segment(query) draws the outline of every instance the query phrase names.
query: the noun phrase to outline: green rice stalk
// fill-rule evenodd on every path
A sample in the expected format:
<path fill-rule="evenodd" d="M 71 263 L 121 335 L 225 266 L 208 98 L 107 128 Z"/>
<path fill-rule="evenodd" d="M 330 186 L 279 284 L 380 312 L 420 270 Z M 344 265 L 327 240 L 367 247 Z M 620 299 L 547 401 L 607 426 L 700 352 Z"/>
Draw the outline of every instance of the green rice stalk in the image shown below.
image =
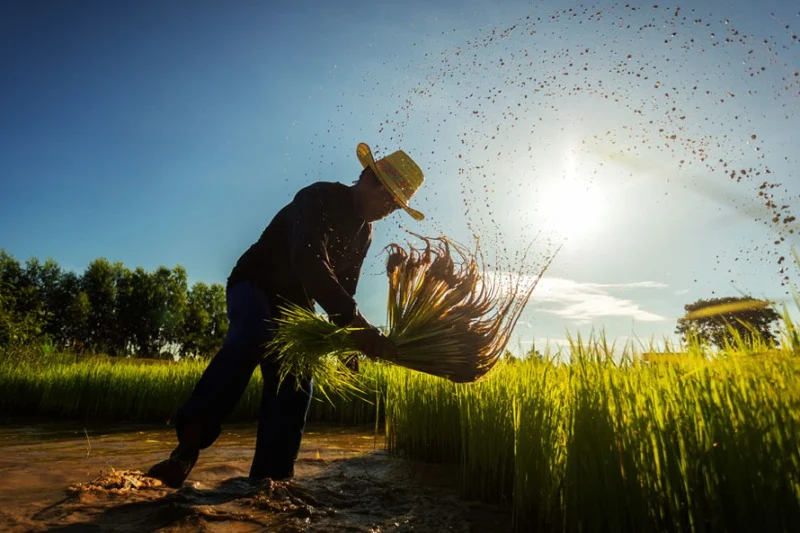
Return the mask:
<path fill-rule="evenodd" d="M 341 328 L 309 309 L 292 304 L 281 307 L 281 318 L 277 319 L 278 326 L 275 337 L 268 345 L 268 349 L 274 350 L 274 355 L 280 364 L 279 381 L 282 382 L 289 375 L 310 377 L 314 382 L 316 391 L 331 402 L 330 392 L 341 397 L 361 396 L 363 392 L 354 382 L 353 373 L 346 365 L 347 361 L 359 355 L 350 334 L 354 328 Z"/>

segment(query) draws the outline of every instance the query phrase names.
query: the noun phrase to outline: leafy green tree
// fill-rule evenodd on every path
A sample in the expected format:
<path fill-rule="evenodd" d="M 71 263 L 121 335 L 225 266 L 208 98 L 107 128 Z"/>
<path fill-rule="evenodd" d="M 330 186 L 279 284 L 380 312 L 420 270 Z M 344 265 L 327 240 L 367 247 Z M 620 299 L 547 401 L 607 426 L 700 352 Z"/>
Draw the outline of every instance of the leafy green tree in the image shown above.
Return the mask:
<path fill-rule="evenodd" d="M 59 306 L 59 301 L 61 281 L 64 274 L 60 267 L 54 259 L 48 258 L 37 272 L 36 281 L 40 296 L 44 321 L 44 326 L 43 333 L 50 341 L 58 345 L 61 344 L 61 331 L 64 326 L 60 322 L 63 317 L 63 311 Z"/>
<path fill-rule="evenodd" d="M 123 268 L 121 264 L 113 265 L 105 258 L 98 258 L 91 262 L 84 273 L 82 279 L 82 289 L 86 294 L 91 305 L 88 323 L 89 336 L 85 341 L 90 350 L 97 352 L 113 353 L 113 347 L 114 329 L 117 323 L 115 315 L 116 309 L 116 282 L 119 270 Z"/>
<path fill-rule="evenodd" d="M 0 347 L 9 346 L 15 337 L 15 313 L 16 301 L 14 291 L 15 285 L 10 278 L 14 277 L 14 264 L 18 268 L 19 266 L 15 259 L 3 249 L 0 249 Z"/>
<path fill-rule="evenodd" d="M 162 266 L 150 273 L 139 267 L 134 271 L 121 271 L 118 286 L 118 298 L 117 307 L 119 331 L 123 333 L 130 350 L 143 357 L 157 357 L 165 350 L 178 351 L 182 337 L 187 304 L 187 277 L 185 269 L 179 265 L 171 269 Z"/>
<path fill-rule="evenodd" d="M 114 343 L 119 354 L 135 355 L 137 348 L 138 330 L 140 326 L 141 316 L 147 304 L 137 301 L 142 291 L 137 290 L 137 284 L 143 276 L 143 269 L 136 269 L 141 275 L 125 267 L 118 271 L 116 283 L 117 294 L 116 303 L 116 322 Z"/>
<path fill-rule="evenodd" d="M 64 322 L 64 328 L 63 335 L 65 339 L 65 347 L 69 348 L 79 353 L 85 352 L 89 349 L 88 342 L 91 332 L 90 328 L 91 310 L 91 304 L 88 295 L 85 291 L 80 290 L 70 295 L 70 300 L 67 309 L 67 316 Z"/>
<path fill-rule="evenodd" d="M 209 286 L 202 282 L 197 282 L 192 287 L 188 295 L 186 312 L 182 332 L 181 344 L 182 346 L 182 356 L 202 356 L 207 342 L 208 332 L 211 327 L 211 317 L 206 307 L 206 302 Z"/>
<path fill-rule="evenodd" d="M 151 310 L 154 314 L 152 326 L 156 333 L 157 347 L 160 353 L 164 348 L 177 345 L 180 341 L 187 303 L 187 275 L 185 270 L 182 266 L 178 265 L 171 270 L 162 266 L 152 273 L 152 295 Z"/>
<path fill-rule="evenodd" d="M 139 267 L 134 272 L 118 262 L 113 264 L 103 257 L 92 261 L 82 275 L 64 271 L 52 258 L 42 263 L 32 257 L 23 266 L 5 250 L 0 249 L 0 346 L 23 345 L 48 339 L 60 347 L 81 352 L 90 351 L 121 355 L 158 356 L 163 353 L 191 353 L 205 356 L 215 352 L 223 340 L 228 326 L 225 310 L 225 290 L 220 284 L 198 284 L 191 293 L 187 289 L 187 273 L 180 264 L 171 269 L 162 266 L 150 273 Z"/>
<path fill-rule="evenodd" d="M 155 355 L 157 351 L 158 328 L 154 323 L 152 278 L 142 267 L 137 267 L 132 273 L 128 281 L 129 285 L 126 289 L 124 299 L 121 305 L 129 333 L 129 338 L 133 350 L 137 355 L 151 356 Z"/>
<path fill-rule="evenodd" d="M 227 315 L 226 296 L 225 287 L 218 283 L 210 284 L 206 299 L 206 309 L 211 320 L 210 327 L 207 331 L 206 339 L 203 349 L 203 353 L 209 356 L 213 355 L 223 343 L 228 331 L 229 323 Z"/>
<path fill-rule="evenodd" d="M 189 356 L 210 357 L 216 352 L 222 343 L 227 332 L 228 324 L 225 307 L 225 291 L 222 285 L 213 283 L 209 285 L 202 282 L 196 282 L 189 293 L 181 343 L 183 356 Z"/>
<path fill-rule="evenodd" d="M 54 259 L 47 259 L 43 265 L 35 257 L 26 261 L 24 268 L 11 256 L 6 251 L 0 251 L 0 292 L 2 296 L 0 304 L 0 345 L 7 344 L 11 336 L 9 332 L 13 330 L 13 337 L 18 344 L 28 344 L 45 340 L 60 346 L 66 346 L 65 321 L 68 317 L 67 311 L 74 295 L 63 296 L 61 286 L 65 275 Z M 75 285 L 77 277 L 72 273 L 68 278 Z"/>
<path fill-rule="evenodd" d="M 39 266 L 38 261 L 30 260 L 24 269 L 15 258 L 4 250 L 0 250 L 0 345 L 6 346 L 13 345 L 24 345 L 35 341 L 40 337 L 44 323 L 43 308 L 38 288 L 34 280 Z"/>
<path fill-rule="evenodd" d="M 40 280 L 42 272 L 42 266 L 36 258 L 31 258 L 26 261 L 25 266 L 21 271 L 17 284 L 16 291 L 16 296 L 17 312 L 21 315 L 32 315 L 44 321 L 45 316 L 45 302 Z"/>
<path fill-rule="evenodd" d="M 3 249 L 0 249 L 0 284 L 6 292 L 6 294 L 13 294 L 13 292 L 19 285 L 23 275 L 22 268 L 17 260 L 13 256 Z"/>
<path fill-rule="evenodd" d="M 771 344 L 777 341 L 774 326 L 781 316 L 770 306 L 770 302 L 743 295 L 743 297 L 728 297 L 705 299 L 700 299 L 684 306 L 686 314 L 678 320 L 676 331 L 685 342 L 692 338 L 722 348 L 727 344 L 735 344 L 735 337 L 738 336 L 745 340 L 756 340 Z"/>
<path fill-rule="evenodd" d="M 9 346 L 16 337 L 15 328 L 15 318 L 13 311 L 15 304 L 12 293 L 4 282 L 0 281 L 0 347 Z"/>

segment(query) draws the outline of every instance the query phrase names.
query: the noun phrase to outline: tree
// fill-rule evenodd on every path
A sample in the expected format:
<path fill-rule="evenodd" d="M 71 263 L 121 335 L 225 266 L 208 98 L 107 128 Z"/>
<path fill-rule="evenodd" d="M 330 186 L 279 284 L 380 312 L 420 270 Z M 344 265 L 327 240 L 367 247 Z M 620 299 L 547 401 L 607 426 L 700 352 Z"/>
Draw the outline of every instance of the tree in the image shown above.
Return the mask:
<path fill-rule="evenodd" d="M 86 293 L 91 307 L 88 324 L 89 332 L 89 338 L 85 340 L 90 349 L 99 353 L 107 353 L 113 351 L 113 344 L 111 340 L 115 337 L 114 328 L 116 324 L 116 281 L 118 277 L 118 271 L 123 268 L 121 264 L 112 265 L 106 258 L 98 258 L 91 262 L 84 273 L 82 279 L 82 290 Z"/>
<path fill-rule="evenodd" d="M 60 344 L 60 334 L 63 327 L 61 321 L 63 318 L 63 312 L 59 305 L 61 280 L 64 275 L 60 267 L 54 259 L 48 258 L 38 271 L 38 275 L 36 281 L 40 294 L 42 309 L 44 320 L 44 328 L 43 332 L 48 339 L 56 344 Z"/>
<path fill-rule="evenodd" d="M 118 328 L 128 343 L 128 350 L 145 357 L 158 357 L 164 350 L 171 351 L 177 348 L 182 341 L 187 302 L 187 275 L 185 269 L 179 265 L 171 270 L 162 266 L 150 273 L 138 266 L 133 273 L 127 269 L 121 269 L 117 289 L 117 304 L 116 308 Z"/>
<path fill-rule="evenodd" d="M 135 355 L 136 349 L 136 337 L 138 324 L 141 319 L 144 307 L 138 304 L 136 298 L 138 294 L 136 287 L 137 278 L 133 271 L 126 267 L 119 270 L 116 285 L 117 289 L 116 310 L 116 335 L 115 344 L 119 353 L 127 355 Z"/>
<path fill-rule="evenodd" d="M 45 303 L 41 288 L 41 284 L 42 266 L 37 258 L 31 258 L 26 261 L 25 266 L 21 273 L 16 289 L 17 311 L 21 315 L 35 316 L 44 322 L 45 314 Z"/>
<path fill-rule="evenodd" d="M 209 357 L 214 354 L 224 340 L 228 327 L 228 323 L 225 307 L 225 291 L 222 285 L 214 283 L 208 285 L 202 282 L 198 282 L 193 285 L 188 297 L 186 313 L 181 335 L 182 355 L 189 356 Z"/>
<path fill-rule="evenodd" d="M 209 287 L 206 299 L 206 309 L 209 315 L 211 323 L 207 333 L 204 349 L 204 353 L 209 356 L 214 354 L 223 343 L 228 331 L 229 323 L 227 315 L 226 296 L 225 287 L 218 283 L 212 283 Z"/>
<path fill-rule="evenodd" d="M 38 261 L 30 260 L 24 270 L 15 258 L 4 250 L 0 249 L 0 346 L 19 345 L 29 344 L 40 338 L 44 324 L 44 311 L 40 296 L 40 292 L 35 281 L 39 267 Z"/>
<path fill-rule="evenodd" d="M 64 330 L 65 346 L 77 352 L 82 353 L 88 350 L 88 341 L 90 334 L 90 329 L 89 325 L 91 314 L 91 304 L 88 296 L 85 291 L 78 290 L 71 294 L 68 306 L 66 310 L 67 317 L 64 323 Z"/>
<path fill-rule="evenodd" d="M 152 276 L 141 267 L 137 267 L 125 282 L 129 284 L 124 292 L 123 298 L 120 302 L 120 312 L 124 314 L 122 318 L 125 322 L 133 350 L 139 355 L 150 356 L 156 355 L 158 351 L 158 331 L 157 312 L 154 308 L 154 303 Z"/>
<path fill-rule="evenodd" d="M 172 270 L 162 266 L 151 274 L 152 280 L 153 300 L 151 310 L 154 314 L 152 324 L 156 335 L 157 347 L 160 353 L 164 348 L 173 347 L 179 343 L 187 305 L 187 275 L 185 269 L 177 264 Z"/>
<path fill-rule="evenodd" d="M 773 325 L 781 317 L 770 305 L 770 301 L 755 299 L 749 296 L 700 299 L 684 306 L 686 314 L 678 320 L 676 331 L 685 342 L 691 338 L 722 348 L 729 344 L 735 344 L 736 335 L 747 341 L 754 340 L 772 344 L 777 341 Z"/>
<path fill-rule="evenodd" d="M 181 342 L 182 346 L 182 356 L 202 356 L 206 342 L 207 333 L 211 326 L 211 318 L 206 308 L 206 295 L 209 290 L 208 286 L 202 282 L 198 282 L 193 285 L 191 290 L 188 295 L 186 315 L 183 326 Z"/>
<path fill-rule="evenodd" d="M 15 301 L 12 291 L 9 288 L 9 284 L 0 279 L 0 347 L 5 347 L 10 345 L 16 340 L 17 334 L 16 321 L 14 313 Z"/>
<path fill-rule="evenodd" d="M 171 269 L 161 266 L 151 273 L 139 267 L 132 271 L 119 262 L 113 264 L 103 257 L 92 261 L 82 275 L 62 270 L 53 258 L 41 263 L 34 257 L 22 265 L 10 254 L 0 248 L 0 347 L 21 346 L 48 341 L 60 347 L 76 351 L 154 357 L 177 353 L 205 356 L 212 355 L 224 340 L 228 328 L 224 287 L 219 284 L 198 284 L 191 295 L 187 289 L 187 272 L 180 264 Z"/>

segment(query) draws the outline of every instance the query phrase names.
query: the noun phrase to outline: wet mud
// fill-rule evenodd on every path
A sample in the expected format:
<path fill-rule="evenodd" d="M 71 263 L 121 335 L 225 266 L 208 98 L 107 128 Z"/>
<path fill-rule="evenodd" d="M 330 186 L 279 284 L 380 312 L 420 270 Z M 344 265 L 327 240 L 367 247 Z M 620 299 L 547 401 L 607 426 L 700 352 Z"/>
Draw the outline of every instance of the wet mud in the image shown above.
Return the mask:
<path fill-rule="evenodd" d="M 303 443 L 294 480 L 251 483 L 247 478 L 255 437 L 254 425 L 230 427 L 212 448 L 203 452 L 192 474 L 180 489 L 171 489 L 142 474 L 148 467 L 167 456 L 175 441 L 171 429 L 122 428 L 92 432 L 70 428 L 0 427 L 0 523 L 4 523 L 4 531 L 331 531 L 371 532 L 392 531 L 510 531 L 510 515 L 500 509 L 458 498 L 458 475 L 455 467 L 419 463 L 385 453 L 383 437 L 376 437 L 371 430 L 310 425 Z"/>

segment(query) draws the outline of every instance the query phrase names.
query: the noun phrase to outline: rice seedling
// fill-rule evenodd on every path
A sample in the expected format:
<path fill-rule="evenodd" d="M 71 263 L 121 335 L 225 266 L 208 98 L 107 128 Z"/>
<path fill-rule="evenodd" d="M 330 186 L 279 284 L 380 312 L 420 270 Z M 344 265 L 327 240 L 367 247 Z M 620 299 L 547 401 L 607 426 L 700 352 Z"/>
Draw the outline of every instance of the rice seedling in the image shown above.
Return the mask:
<path fill-rule="evenodd" d="M 281 383 L 288 375 L 309 376 L 313 381 L 317 392 L 331 402 L 331 393 L 340 397 L 357 396 L 363 392 L 354 384 L 353 373 L 347 366 L 349 360 L 360 355 L 350 335 L 353 328 L 341 328 L 316 314 L 313 309 L 309 309 L 296 305 L 281 306 L 282 317 L 276 319 L 278 326 L 275 337 L 269 344 L 268 348 L 280 362 L 279 377 Z"/>
<path fill-rule="evenodd" d="M 419 249 L 409 245 L 407 249 L 397 244 L 389 244 L 386 268 L 389 284 L 387 311 L 387 335 L 396 346 L 396 356 L 389 362 L 410 369 L 445 378 L 458 384 L 478 381 L 496 364 L 506 347 L 515 324 L 548 264 L 531 283 L 523 284 L 524 276 L 511 276 L 511 280 L 493 279 L 486 275 L 478 247 L 470 251 L 445 237 L 431 238 L 417 236 L 425 245 Z M 295 306 L 286 306 L 278 323 L 277 333 L 270 346 L 281 360 L 282 376 L 290 374 L 308 375 L 337 392 L 346 393 L 353 392 L 345 362 L 359 353 L 350 335 L 354 328 L 340 328 L 312 311 Z"/>

